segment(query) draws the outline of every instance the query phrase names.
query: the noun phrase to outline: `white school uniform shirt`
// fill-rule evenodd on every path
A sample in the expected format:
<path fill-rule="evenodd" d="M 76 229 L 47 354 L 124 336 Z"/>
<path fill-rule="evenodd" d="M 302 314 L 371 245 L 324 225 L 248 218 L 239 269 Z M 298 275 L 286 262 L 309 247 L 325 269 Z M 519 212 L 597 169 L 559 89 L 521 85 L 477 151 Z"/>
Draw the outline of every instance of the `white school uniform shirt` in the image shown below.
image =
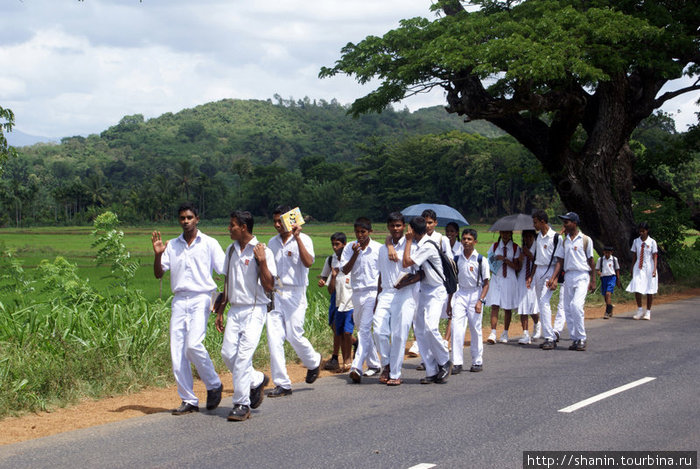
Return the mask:
<path fill-rule="evenodd" d="M 454 259 L 458 256 L 462 254 L 463 250 L 463 246 L 459 240 L 456 240 L 455 244 L 451 248 L 452 258 Z M 450 248 L 449 239 L 450 238 L 445 237 L 446 241 L 446 247 Z M 447 252 L 449 256 L 449 250 L 445 252 Z"/>
<path fill-rule="evenodd" d="M 432 235 L 426 235 L 423 237 L 428 237 L 437 243 L 441 248 L 443 252 L 448 254 L 448 256 L 451 251 L 452 253 L 452 249 L 449 245 L 449 238 L 448 238 L 437 231 L 433 231 Z M 458 244 L 460 243 L 455 243 Z"/>
<path fill-rule="evenodd" d="M 352 301 L 352 287 L 351 276 L 344 274 L 340 268 L 340 261 L 336 255 L 332 255 L 331 268 L 340 270 L 336 276 L 335 286 L 336 300 L 336 306 L 339 311 L 349 311 L 354 309 Z"/>
<path fill-rule="evenodd" d="M 376 241 L 371 239 L 364 250 L 360 250 L 350 273 L 353 291 L 363 291 L 373 289 L 377 289 L 379 272 L 378 265 L 379 251 L 382 245 Z M 346 265 L 354 254 L 352 247 L 356 242 L 347 243 L 342 253 L 340 262 L 341 268 Z"/>
<path fill-rule="evenodd" d="M 583 233 L 579 230 L 577 236 L 572 240 L 568 234 L 562 237 L 556 249 L 555 256 L 564 259 L 563 271 L 568 272 L 578 271 L 581 272 L 591 272 L 587 260 L 593 257 L 593 252 L 592 239 L 588 244 L 587 249 L 584 250 L 584 242 Z"/>
<path fill-rule="evenodd" d="M 320 277 L 327 279 L 330 277 L 332 268 L 333 258 L 337 258 L 337 256 L 333 255 L 329 256 L 328 256 L 324 262 Z"/>
<path fill-rule="evenodd" d="M 437 248 L 432 243 L 428 243 L 429 237 L 425 234 L 418 243 L 418 249 L 410 254 L 410 259 L 422 269 L 425 275 L 420 284 L 435 287 L 443 284 L 442 262 Z M 432 266 L 428 263 L 432 263 Z"/>
<path fill-rule="evenodd" d="M 171 289 L 173 293 L 189 292 L 194 293 L 208 293 L 216 290 L 217 286 L 212 277 L 212 269 L 221 274 L 225 273 L 224 266 L 226 258 L 219 242 L 198 230 L 191 245 L 187 244 L 183 234 L 167 243 L 166 249 L 161 257 L 161 266 L 164 271 L 171 271 L 170 279 Z"/>
<path fill-rule="evenodd" d="M 273 253 L 280 285 L 285 286 L 304 287 L 308 285 L 308 275 L 309 269 L 301 262 L 298 243 L 294 236 L 289 236 L 286 243 L 283 242 L 280 233 L 269 240 L 268 247 Z M 310 255 L 315 259 L 315 255 L 311 238 L 304 233 L 300 233 L 299 238 Z"/>
<path fill-rule="evenodd" d="M 379 252 L 378 267 L 380 275 L 382 292 L 390 291 L 391 292 L 397 292 L 395 286 L 398 282 L 399 278 L 406 274 L 414 273 L 416 269 L 412 266 L 404 269 L 402 260 L 406 245 L 406 239 L 403 235 L 398 243 L 393 245 L 396 251 L 399 260 L 395 262 L 390 260 L 388 256 L 388 249 L 386 245 L 382 245 Z M 417 248 L 415 244 L 411 244 L 411 253 L 415 252 Z"/>
<path fill-rule="evenodd" d="M 460 254 L 457 260 L 458 273 L 458 281 L 459 289 L 464 289 L 464 290 L 476 288 L 478 286 L 483 287 L 484 281 L 489 280 L 490 278 L 490 271 L 487 259 L 483 258 L 482 259 L 481 265 L 479 265 L 478 257 L 479 255 L 475 248 L 469 258 L 465 257 L 464 252 Z M 481 270 L 481 285 L 476 285 L 479 281 L 479 270 Z"/>
<path fill-rule="evenodd" d="M 616 271 L 619 270 L 619 263 L 617 257 L 611 256 L 609 259 L 603 256 L 599 258 L 597 262 L 596 269 L 601 272 L 601 277 L 616 275 Z"/>
<path fill-rule="evenodd" d="M 649 269 L 650 272 L 653 272 L 654 263 L 653 262 L 653 254 L 659 253 L 656 241 L 652 238 L 648 236 L 646 241 L 642 241 L 640 237 L 636 238 L 633 242 L 631 249 L 631 251 L 637 255 L 635 265 L 639 269 L 639 261 L 642 249 L 642 244 L 645 244 L 644 252 L 643 269 Z"/>
<path fill-rule="evenodd" d="M 540 266 L 545 268 L 550 265 L 550 261 L 554 252 L 554 239 L 557 232 L 550 227 L 546 234 L 544 236 L 539 230 L 535 242 L 535 243 L 531 250 L 536 257 L 535 261 L 535 265 Z M 562 238 L 560 237 L 557 247 L 561 244 Z M 556 260 L 553 260 L 551 264 L 554 267 Z M 538 267 L 538 271 L 540 271 L 540 267 Z"/>
<path fill-rule="evenodd" d="M 236 241 L 227 247 L 226 258 L 231 260 L 226 264 L 229 274 L 227 290 L 229 302 L 232 306 L 266 305 L 270 302 L 259 280 L 259 268 L 252 249 L 259 243 L 255 235 L 241 252 L 239 241 Z M 267 267 L 274 278 L 278 274 L 272 251 L 266 246 L 265 252 Z"/>

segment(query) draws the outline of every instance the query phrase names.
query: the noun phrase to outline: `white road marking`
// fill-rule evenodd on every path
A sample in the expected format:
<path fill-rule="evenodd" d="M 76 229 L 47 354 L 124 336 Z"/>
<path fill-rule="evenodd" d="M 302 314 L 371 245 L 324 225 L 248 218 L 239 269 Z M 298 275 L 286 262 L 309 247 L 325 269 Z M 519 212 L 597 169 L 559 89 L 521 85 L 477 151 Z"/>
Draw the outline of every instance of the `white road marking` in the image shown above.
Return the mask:
<path fill-rule="evenodd" d="M 645 383 L 655 380 L 655 377 L 646 377 L 641 379 L 616 388 L 581 401 L 577 403 L 559 410 L 558 412 L 570 413 L 581 408 L 606 398 L 625 391 Z"/>
<path fill-rule="evenodd" d="M 420 463 L 420 464 L 413 466 L 407 469 L 429 469 L 437 466 L 435 465 L 437 464 L 425 463 Z"/>

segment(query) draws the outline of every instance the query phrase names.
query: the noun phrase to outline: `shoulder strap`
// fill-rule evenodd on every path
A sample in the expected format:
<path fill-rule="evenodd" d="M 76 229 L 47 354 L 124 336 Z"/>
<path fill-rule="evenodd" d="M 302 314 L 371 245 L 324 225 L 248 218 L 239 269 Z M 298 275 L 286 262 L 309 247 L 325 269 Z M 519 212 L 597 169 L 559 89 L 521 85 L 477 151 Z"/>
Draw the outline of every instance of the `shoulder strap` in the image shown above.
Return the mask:
<path fill-rule="evenodd" d="M 477 284 L 477 288 L 479 285 L 480 287 L 483 282 L 483 272 L 482 274 L 483 268 L 482 264 L 483 260 L 483 255 L 479 253 L 477 258 L 478 264 L 478 269 Z"/>
<path fill-rule="evenodd" d="M 233 250 L 235 249 L 235 245 L 232 243 L 229 250 L 225 266 L 226 266 L 225 281 L 223 291 L 223 296 L 225 301 L 228 301 L 228 283 L 230 268 L 230 261 L 232 254 Z"/>
<path fill-rule="evenodd" d="M 426 260 L 439 276 L 441 279 L 444 284 L 445 280 L 444 274 L 439 271 L 432 263 L 429 259 L 426 259 Z M 429 239 L 425 242 L 431 244 L 437 248 L 438 252 L 438 256 L 442 252 L 436 242 L 431 239 Z"/>

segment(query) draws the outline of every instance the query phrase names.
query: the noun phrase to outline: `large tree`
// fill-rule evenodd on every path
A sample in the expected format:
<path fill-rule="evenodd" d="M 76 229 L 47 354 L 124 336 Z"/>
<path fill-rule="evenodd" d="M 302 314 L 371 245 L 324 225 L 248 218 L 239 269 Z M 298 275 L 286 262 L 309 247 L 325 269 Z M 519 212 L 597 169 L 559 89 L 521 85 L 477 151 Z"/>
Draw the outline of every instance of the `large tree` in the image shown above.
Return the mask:
<path fill-rule="evenodd" d="M 584 230 L 599 243 L 612 243 L 626 266 L 631 264 L 629 245 L 633 225 L 632 192 L 636 185 L 655 185 L 653 179 L 636 180 L 634 169 L 635 157 L 628 144 L 631 134 L 638 124 L 668 100 L 699 88 L 700 54 L 700 4 L 695 0 L 484 0 L 467 2 L 474 8 L 466 9 L 459 0 L 437 0 L 434 4 L 436 19 L 415 18 L 402 21 L 399 27 L 380 37 L 369 36 L 359 43 L 346 45 L 334 67 L 321 69 L 320 77 L 328 77 L 341 73 L 354 75 L 361 84 L 379 78 L 379 87 L 353 103 L 350 110 L 354 115 L 372 111 L 381 112 L 388 104 L 439 86 L 446 91 L 447 111 L 465 116 L 466 120 L 485 119 L 512 135 L 539 159 L 566 207 L 579 213 Z M 689 85 L 660 93 L 665 83 L 685 75 L 692 77 Z"/>

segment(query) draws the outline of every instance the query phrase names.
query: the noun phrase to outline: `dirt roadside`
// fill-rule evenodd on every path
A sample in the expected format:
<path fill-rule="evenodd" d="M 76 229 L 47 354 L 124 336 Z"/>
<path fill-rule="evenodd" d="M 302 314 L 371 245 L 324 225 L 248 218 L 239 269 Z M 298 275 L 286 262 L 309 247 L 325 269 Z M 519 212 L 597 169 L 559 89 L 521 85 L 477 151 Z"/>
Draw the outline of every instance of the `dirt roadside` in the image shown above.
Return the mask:
<path fill-rule="evenodd" d="M 71 407 L 56 409 L 50 412 L 44 412 L 1 420 L 3 432 L 0 432 L 0 445 L 9 444 L 64 432 L 108 423 L 159 412 L 166 412 L 179 404 L 175 385 L 165 388 L 150 388 L 137 393 L 94 400 L 87 400 Z M 655 297 L 655 305 L 693 297 L 700 295 L 700 287 L 677 293 Z M 230 372 L 221 376 L 224 387 L 222 405 L 228 406 L 233 393 Z M 306 371 L 301 365 L 288 364 L 288 372 L 293 382 L 303 382 Z M 604 311 L 604 306 L 586 308 L 586 319 L 602 319 Z M 625 313 L 635 309 L 634 301 L 621 304 L 617 304 L 614 310 L 615 314 Z M 519 321 L 513 321 L 509 331 L 511 337 L 518 337 L 522 332 Z M 198 396 L 205 397 L 206 391 L 201 381 L 195 381 L 195 391 Z M 320 377 L 330 376 L 332 372 L 322 371 Z"/>

